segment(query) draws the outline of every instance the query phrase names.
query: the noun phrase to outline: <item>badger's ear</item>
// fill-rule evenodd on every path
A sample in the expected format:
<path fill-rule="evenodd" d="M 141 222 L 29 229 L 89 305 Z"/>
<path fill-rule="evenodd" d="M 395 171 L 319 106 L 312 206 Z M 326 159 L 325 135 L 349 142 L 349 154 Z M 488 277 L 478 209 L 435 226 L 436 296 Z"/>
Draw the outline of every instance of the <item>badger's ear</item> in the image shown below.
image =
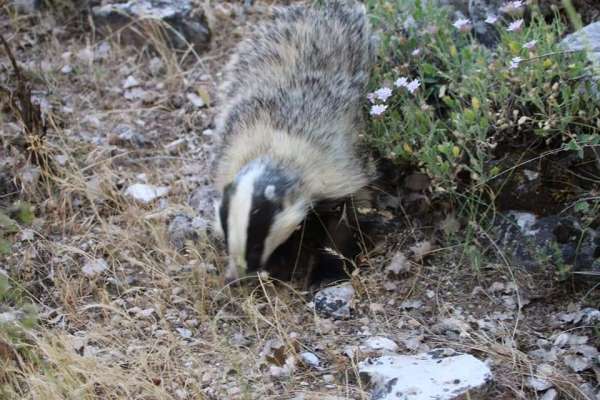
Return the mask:
<path fill-rule="evenodd" d="M 222 200 L 218 199 L 214 201 L 214 216 L 212 225 L 213 231 L 215 235 L 222 239 L 224 238 L 224 233 L 220 215 L 220 209 Z"/>

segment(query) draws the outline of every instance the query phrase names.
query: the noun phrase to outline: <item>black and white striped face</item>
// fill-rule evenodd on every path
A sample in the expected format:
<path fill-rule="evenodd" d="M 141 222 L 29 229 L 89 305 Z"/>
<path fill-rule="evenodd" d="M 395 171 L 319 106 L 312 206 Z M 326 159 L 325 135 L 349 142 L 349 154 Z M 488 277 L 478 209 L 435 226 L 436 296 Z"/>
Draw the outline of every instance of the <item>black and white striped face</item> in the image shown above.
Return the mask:
<path fill-rule="evenodd" d="M 217 208 L 217 224 L 221 229 L 227 245 L 229 260 L 226 276 L 226 281 L 233 281 L 246 271 L 255 271 L 263 267 L 276 248 L 288 239 L 305 218 L 307 211 L 308 203 L 298 191 L 298 180 L 281 169 L 268 163 L 258 160 L 249 164 L 239 173 L 234 181 L 225 187 L 221 201 Z"/>

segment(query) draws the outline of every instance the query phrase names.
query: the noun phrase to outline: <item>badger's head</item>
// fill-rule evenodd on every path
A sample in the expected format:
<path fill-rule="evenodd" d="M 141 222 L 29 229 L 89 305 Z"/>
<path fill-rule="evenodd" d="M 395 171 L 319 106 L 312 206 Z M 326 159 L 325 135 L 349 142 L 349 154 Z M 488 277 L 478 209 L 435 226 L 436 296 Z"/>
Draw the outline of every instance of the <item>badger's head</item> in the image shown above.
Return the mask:
<path fill-rule="evenodd" d="M 301 181 L 298 175 L 267 159 L 258 159 L 249 163 L 240 170 L 233 181 L 225 186 L 221 199 L 216 205 L 216 228 L 220 229 L 226 243 L 229 261 L 225 278 L 227 282 L 235 281 L 243 273 L 255 271 L 265 266 L 266 262 L 279 245 L 286 241 L 305 219 L 310 203 L 308 196 L 301 189 Z"/>

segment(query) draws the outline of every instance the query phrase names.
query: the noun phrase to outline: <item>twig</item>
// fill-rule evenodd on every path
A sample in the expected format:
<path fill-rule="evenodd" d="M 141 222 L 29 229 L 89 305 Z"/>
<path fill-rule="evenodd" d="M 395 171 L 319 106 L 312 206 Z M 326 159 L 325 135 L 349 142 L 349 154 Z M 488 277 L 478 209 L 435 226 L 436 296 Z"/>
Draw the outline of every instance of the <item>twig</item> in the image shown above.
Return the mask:
<path fill-rule="evenodd" d="M 9 106 L 16 115 L 23 128 L 24 136 L 14 143 L 25 148 L 34 163 L 41 166 L 47 171 L 51 170 L 49 155 L 43 144 L 43 140 L 47 132 L 47 125 L 43 118 L 40 105 L 33 102 L 31 88 L 29 84 L 26 80 L 18 64 L 9 44 L 2 34 L 0 34 L 0 41 L 12 65 L 16 79 L 16 88 L 12 90 L 0 86 L 0 92 L 4 92 L 8 93 L 9 101 Z"/>
<path fill-rule="evenodd" d="M 565 50 L 547 53 L 540 55 L 521 60 L 522 63 L 532 61 L 543 58 L 556 55 L 569 54 L 580 52 L 584 52 L 586 50 L 582 49 L 578 49 L 574 50 Z"/>
<path fill-rule="evenodd" d="M 0 40 L 2 43 L 6 53 L 10 60 L 16 75 L 18 85 L 22 84 L 22 78 L 21 74 L 20 69 L 15 59 L 10 47 L 8 43 L 5 39 L 1 33 L 0 36 Z"/>

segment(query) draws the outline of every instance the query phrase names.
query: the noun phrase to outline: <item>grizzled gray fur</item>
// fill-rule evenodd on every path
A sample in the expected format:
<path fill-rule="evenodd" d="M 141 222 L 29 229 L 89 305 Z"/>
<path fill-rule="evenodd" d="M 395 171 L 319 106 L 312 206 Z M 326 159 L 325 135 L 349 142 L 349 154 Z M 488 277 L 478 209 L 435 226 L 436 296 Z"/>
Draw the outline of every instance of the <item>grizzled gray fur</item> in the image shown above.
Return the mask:
<path fill-rule="evenodd" d="M 275 249 L 289 237 L 317 202 L 350 196 L 366 186 L 370 178 L 356 149 L 357 140 L 363 129 L 363 106 L 373 57 L 373 44 L 364 6 L 356 1 L 330 1 L 321 6 L 294 6 L 278 9 L 271 20 L 257 28 L 251 36 L 240 44 L 225 69 L 223 82 L 220 89 L 220 111 L 216 123 L 216 133 L 223 141 L 216 181 L 223 198 L 217 206 L 217 227 L 223 231 L 230 258 L 228 273 L 261 268 Z"/>

